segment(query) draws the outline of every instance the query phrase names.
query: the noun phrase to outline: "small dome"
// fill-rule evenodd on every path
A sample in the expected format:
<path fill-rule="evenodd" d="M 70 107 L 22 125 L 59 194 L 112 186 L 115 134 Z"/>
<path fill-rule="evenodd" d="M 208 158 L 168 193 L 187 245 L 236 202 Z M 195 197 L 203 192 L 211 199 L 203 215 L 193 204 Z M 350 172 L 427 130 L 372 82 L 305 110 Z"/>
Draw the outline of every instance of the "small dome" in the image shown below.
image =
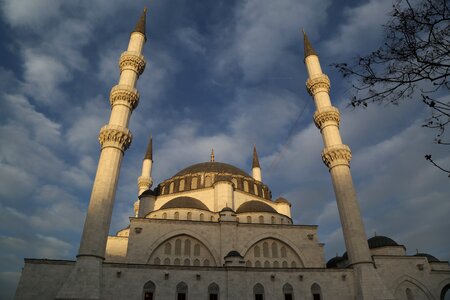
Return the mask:
<path fill-rule="evenodd" d="M 224 212 L 227 211 L 234 212 L 234 210 L 229 207 L 225 207 L 220 211 Z"/>
<path fill-rule="evenodd" d="M 337 256 L 332 258 L 326 263 L 326 267 L 329 268 L 337 268 L 338 263 L 343 262 L 341 261 L 347 260 L 343 257 Z"/>
<path fill-rule="evenodd" d="M 261 212 L 277 213 L 277 211 L 273 208 L 267 204 L 264 203 L 260 201 L 255 200 L 251 200 L 242 204 L 237 210 L 236 212 L 239 213 Z"/>
<path fill-rule="evenodd" d="M 175 176 L 181 176 L 185 175 L 205 172 L 206 173 L 226 173 L 235 175 L 239 175 L 247 177 L 252 177 L 242 170 L 236 167 L 229 164 L 218 162 L 204 162 L 202 163 L 194 164 L 178 172 Z"/>
<path fill-rule="evenodd" d="M 427 259 L 429 263 L 432 262 L 440 262 L 437 258 L 429 254 L 425 253 L 418 253 L 413 256 L 418 257 L 423 257 L 427 258 Z"/>
<path fill-rule="evenodd" d="M 368 238 L 368 243 L 369 249 L 379 248 L 389 246 L 399 246 L 395 241 L 388 237 L 384 236 L 375 236 L 369 239 Z"/>
<path fill-rule="evenodd" d="M 178 197 L 171 200 L 164 204 L 160 209 L 179 208 L 191 208 L 203 210 L 209 210 L 207 206 L 199 200 L 191 197 L 183 196 L 182 197 Z"/>
<path fill-rule="evenodd" d="M 290 205 L 290 202 L 286 199 L 282 197 L 280 197 L 276 199 L 275 202 L 276 203 L 286 203 Z"/>
<path fill-rule="evenodd" d="M 154 190 L 149 189 L 145 190 L 140 196 L 139 194 L 139 198 L 146 196 L 154 196 L 158 195 L 153 191 Z"/>
<path fill-rule="evenodd" d="M 234 250 L 230 251 L 225 257 L 241 257 L 242 259 L 242 256 L 238 251 Z"/>

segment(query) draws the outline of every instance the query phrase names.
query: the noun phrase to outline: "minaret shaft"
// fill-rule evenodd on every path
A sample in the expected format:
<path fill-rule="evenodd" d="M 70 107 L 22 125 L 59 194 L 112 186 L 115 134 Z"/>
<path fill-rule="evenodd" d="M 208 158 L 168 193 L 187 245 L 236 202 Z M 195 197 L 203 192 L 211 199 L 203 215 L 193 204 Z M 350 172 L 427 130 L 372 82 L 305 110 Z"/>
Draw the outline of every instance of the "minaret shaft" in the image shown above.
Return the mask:
<path fill-rule="evenodd" d="M 356 195 L 350 171 L 349 165 L 351 157 L 351 153 L 349 147 L 343 144 L 339 131 L 340 114 L 338 110 L 332 106 L 329 94 L 330 84 L 328 77 L 322 72 L 319 60 L 316 54 L 306 56 L 305 61 L 309 77 L 307 84 L 308 91 L 314 98 L 315 104 L 317 109 L 314 115 L 314 120 L 322 135 L 324 145 L 324 149 L 322 155 L 323 160 L 329 169 L 332 180 L 341 222 L 343 230 L 345 243 L 348 253 L 350 264 L 372 263 L 371 257 Z"/>

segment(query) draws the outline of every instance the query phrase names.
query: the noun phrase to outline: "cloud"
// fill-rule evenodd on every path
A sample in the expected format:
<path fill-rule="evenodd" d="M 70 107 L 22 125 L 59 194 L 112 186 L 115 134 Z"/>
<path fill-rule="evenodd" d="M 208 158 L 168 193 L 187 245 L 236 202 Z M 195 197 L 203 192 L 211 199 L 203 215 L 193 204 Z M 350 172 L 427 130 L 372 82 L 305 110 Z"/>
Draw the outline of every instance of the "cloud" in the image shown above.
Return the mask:
<path fill-rule="evenodd" d="M 360 53 L 366 49 L 373 48 L 374 45 L 378 45 L 381 39 L 383 31 L 383 26 L 389 18 L 389 13 L 392 8 L 392 0 L 371 0 L 360 5 L 357 1 L 357 6 L 353 7 L 346 7 L 344 10 L 344 18 L 338 27 L 337 33 L 333 34 L 330 39 L 324 42 L 324 47 L 327 51 L 327 55 L 344 55 Z"/>
<path fill-rule="evenodd" d="M 203 36 L 195 29 L 191 27 L 184 27 L 179 29 L 176 33 L 177 38 L 181 44 L 183 46 L 194 53 L 199 54 L 205 54 L 206 50 L 205 45 L 204 47 L 205 40 Z"/>

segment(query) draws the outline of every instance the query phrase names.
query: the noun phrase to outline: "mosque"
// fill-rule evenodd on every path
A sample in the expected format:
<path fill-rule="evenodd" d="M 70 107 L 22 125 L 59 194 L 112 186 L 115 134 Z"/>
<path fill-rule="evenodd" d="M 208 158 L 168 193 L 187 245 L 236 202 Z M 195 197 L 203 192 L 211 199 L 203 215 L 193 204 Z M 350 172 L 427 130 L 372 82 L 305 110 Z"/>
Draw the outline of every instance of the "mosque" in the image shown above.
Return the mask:
<path fill-rule="evenodd" d="M 342 142 L 339 131 L 340 113 L 329 100 L 330 80 L 322 72 L 318 56 L 304 33 L 305 63 L 309 77 L 306 86 L 316 105 L 314 121 L 323 137 L 324 147 L 322 158 L 331 175 L 344 236 L 347 252 L 326 262 L 324 258 L 324 245 L 318 241 L 316 225 L 293 224 L 290 201 L 281 197 L 274 199 L 268 185 L 264 182 L 256 148 L 254 148 L 251 174 L 229 164 L 215 161 L 213 152 L 209 161 L 188 166 L 153 188 L 152 173 L 153 154 L 151 138 L 142 165 L 142 173 L 138 180 L 139 199 L 134 205 L 135 216 L 130 217 L 130 224 L 113 236 L 108 236 L 122 157 L 133 139 L 128 127 L 131 114 L 139 102 L 139 94 L 135 86 L 147 63 L 141 52 L 146 40 L 145 26 L 146 15 L 145 9 L 130 37 L 128 48 L 119 58 L 120 80 L 110 93 L 111 113 L 109 123 L 101 128 L 99 135 L 101 151 L 79 250 L 75 261 L 38 259 L 26 259 L 16 294 L 14 299 L 70 299 L 223 300 L 230 299 L 255 300 L 402 299 L 408 300 L 437 299 L 450 299 L 450 268 L 448 262 L 440 261 L 429 254 L 406 255 L 406 248 L 388 237 L 376 236 L 367 240 L 349 168 L 351 149 Z"/>

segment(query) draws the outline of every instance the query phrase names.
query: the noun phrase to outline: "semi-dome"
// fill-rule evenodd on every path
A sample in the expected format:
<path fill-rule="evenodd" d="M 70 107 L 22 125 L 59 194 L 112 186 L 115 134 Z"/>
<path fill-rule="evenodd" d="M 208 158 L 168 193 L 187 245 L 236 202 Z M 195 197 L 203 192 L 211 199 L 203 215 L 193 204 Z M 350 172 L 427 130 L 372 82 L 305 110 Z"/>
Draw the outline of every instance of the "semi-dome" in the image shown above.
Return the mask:
<path fill-rule="evenodd" d="M 236 212 L 239 213 L 263 212 L 276 213 L 278 212 L 273 208 L 267 204 L 264 203 L 260 201 L 255 200 L 251 200 L 242 204 L 237 210 Z"/>
<path fill-rule="evenodd" d="M 195 198 L 185 196 L 181 196 L 173 199 L 164 204 L 160 209 L 181 208 L 191 208 L 203 210 L 209 210 L 207 206 L 199 200 Z"/>
<path fill-rule="evenodd" d="M 440 262 L 439 259 L 438 259 L 432 255 L 425 253 L 418 253 L 413 256 L 419 257 L 423 257 L 427 258 L 428 262 Z"/>
<path fill-rule="evenodd" d="M 385 236 L 375 236 L 369 239 L 368 240 L 368 244 L 370 249 L 379 248 L 389 246 L 399 246 L 399 244 L 390 238 Z"/>
<path fill-rule="evenodd" d="M 337 268 L 339 263 L 346 260 L 345 258 L 340 256 L 337 256 L 332 258 L 326 263 L 326 267 L 329 268 Z"/>
<path fill-rule="evenodd" d="M 205 172 L 206 173 L 226 173 L 234 175 L 239 175 L 247 177 L 252 177 L 244 171 L 232 165 L 224 163 L 218 162 L 204 162 L 202 163 L 194 164 L 178 172 L 174 177 L 178 176 L 182 176 L 192 174 Z"/>
<path fill-rule="evenodd" d="M 239 257 L 243 258 L 243 256 L 237 251 L 235 250 L 233 250 L 229 252 L 225 257 Z"/>

